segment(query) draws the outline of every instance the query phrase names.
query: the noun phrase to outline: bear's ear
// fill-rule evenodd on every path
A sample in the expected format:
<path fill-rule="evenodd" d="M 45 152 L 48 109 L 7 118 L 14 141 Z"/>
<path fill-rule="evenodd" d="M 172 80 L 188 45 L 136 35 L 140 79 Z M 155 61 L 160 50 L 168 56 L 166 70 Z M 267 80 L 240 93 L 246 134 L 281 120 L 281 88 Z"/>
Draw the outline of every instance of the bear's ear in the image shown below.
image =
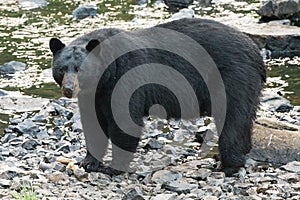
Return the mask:
<path fill-rule="evenodd" d="M 54 56 L 57 52 L 58 51 L 64 48 L 65 47 L 65 43 L 64 45 L 60 40 L 56 38 L 52 38 L 49 43 L 50 49 Z"/>
<path fill-rule="evenodd" d="M 101 43 L 97 40 L 95 39 L 91 40 L 90 40 L 88 44 L 86 46 L 86 50 L 88 50 L 90 52 L 98 45 Z"/>

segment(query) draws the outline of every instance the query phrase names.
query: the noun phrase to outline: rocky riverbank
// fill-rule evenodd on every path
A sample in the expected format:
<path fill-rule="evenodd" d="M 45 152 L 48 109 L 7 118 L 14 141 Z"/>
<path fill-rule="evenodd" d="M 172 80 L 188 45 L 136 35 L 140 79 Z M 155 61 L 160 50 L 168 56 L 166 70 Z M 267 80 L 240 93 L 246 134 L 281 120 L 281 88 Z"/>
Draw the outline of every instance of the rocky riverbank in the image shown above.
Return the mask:
<path fill-rule="evenodd" d="M 254 129 L 253 142 L 254 146 L 248 158 L 246 168 L 241 170 L 235 177 L 228 178 L 217 169 L 220 163 L 215 158 L 215 151 L 209 154 L 208 158 L 198 159 L 201 143 L 210 146 L 212 150 L 216 144 L 216 139 L 213 134 L 210 140 L 202 141 L 205 135 L 215 130 L 210 118 L 203 118 L 193 121 L 171 121 L 150 118 L 145 119 L 146 127 L 132 166 L 137 171 L 131 174 L 127 173 L 111 177 L 101 173 L 87 173 L 75 164 L 85 157 L 85 143 L 76 101 L 64 99 L 56 100 L 51 100 L 43 106 L 39 112 L 27 112 L 20 115 L 15 114 L 10 120 L 0 144 L 0 199 L 12 199 L 12 194 L 21 190 L 23 184 L 31 183 L 33 189 L 37 194 L 38 199 L 171 199 L 237 199 L 247 196 L 251 199 L 263 199 L 268 198 L 283 199 L 287 198 L 300 199 L 300 167 L 300 162 L 292 160 L 300 160 L 299 150 L 300 132 L 300 107 L 290 105 L 288 101 L 273 92 L 265 91 L 262 100 L 262 106 Z M 107 165 L 110 161 L 111 157 L 109 152 L 105 159 Z"/>

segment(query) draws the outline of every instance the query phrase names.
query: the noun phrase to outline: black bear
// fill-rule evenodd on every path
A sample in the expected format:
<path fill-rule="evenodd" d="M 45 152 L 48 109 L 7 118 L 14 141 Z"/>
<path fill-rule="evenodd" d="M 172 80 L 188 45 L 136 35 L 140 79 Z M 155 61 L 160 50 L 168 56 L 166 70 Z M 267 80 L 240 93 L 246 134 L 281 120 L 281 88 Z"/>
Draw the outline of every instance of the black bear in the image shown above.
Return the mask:
<path fill-rule="evenodd" d="M 229 177 L 245 164 L 245 155 L 251 150 L 251 132 L 259 100 L 259 96 L 266 80 L 266 72 L 262 58 L 257 47 L 249 37 L 234 29 L 215 21 L 204 19 L 181 19 L 156 26 L 156 28 L 163 28 L 179 32 L 193 39 L 205 49 L 215 63 L 224 83 L 226 94 L 226 116 L 224 124 L 219 140 L 219 147 L 222 169 Z M 202 77 L 197 75 L 195 70 L 187 60 L 171 52 L 153 48 L 146 48 L 131 51 L 115 59 L 104 72 L 103 77 L 99 80 L 95 97 L 95 111 L 99 122 L 107 137 L 111 140 L 113 145 L 130 152 L 135 152 L 140 138 L 125 133 L 114 120 L 111 105 L 111 99 L 114 88 L 123 75 L 130 70 L 145 63 L 158 63 L 172 67 L 181 73 L 188 81 L 194 90 L 198 100 L 201 115 L 212 115 L 210 93 Z M 58 39 L 54 38 L 50 39 L 50 48 L 53 54 L 52 66 L 54 79 L 60 86 L 64 95 L 70 98 L 80 90 L 76 76 L 79 69 L 85 58 L 99 45 L 109 37 L 122 33 L 134 41 L 146 44 L 151 42 L 142 40 L 142 35 L 149 33 L 152 28 L 135 31 L 126 31 L 111 28 L 97 30 L 78 38 L 66 46 Z M 143 125 L 142 117 L 149 115 L 149 108 L 157 103 L 165 108 L 168 118 L 181 118 L 178 100 L 174 94 L 165 87 L 158 84 L 147 84 L 135 91 L 130 100 L 130 114 L 134 122 L 139 125 Z M 87 171 L 96 171 L 103 166 L 88 150 L 82 165 Z M 116 159 L 113 147 L 113 160 Z M 130 162 L 131 158 L 127 158 L 125 163 Z M 208 76 L 208 81 L 214 78 Z"/>

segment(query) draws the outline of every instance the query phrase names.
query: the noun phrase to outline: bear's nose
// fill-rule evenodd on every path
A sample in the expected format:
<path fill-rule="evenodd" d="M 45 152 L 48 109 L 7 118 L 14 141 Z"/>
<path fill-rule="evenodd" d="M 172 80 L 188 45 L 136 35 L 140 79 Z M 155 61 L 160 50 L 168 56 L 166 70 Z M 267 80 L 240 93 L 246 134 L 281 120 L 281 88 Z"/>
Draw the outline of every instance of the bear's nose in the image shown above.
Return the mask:
<path fill-rule="evenodd" d="M 63 94 L 68 98 L 72 98 L 73 92 L 73 90 L 72 89 L 67 87 L 63 87 Z"/>

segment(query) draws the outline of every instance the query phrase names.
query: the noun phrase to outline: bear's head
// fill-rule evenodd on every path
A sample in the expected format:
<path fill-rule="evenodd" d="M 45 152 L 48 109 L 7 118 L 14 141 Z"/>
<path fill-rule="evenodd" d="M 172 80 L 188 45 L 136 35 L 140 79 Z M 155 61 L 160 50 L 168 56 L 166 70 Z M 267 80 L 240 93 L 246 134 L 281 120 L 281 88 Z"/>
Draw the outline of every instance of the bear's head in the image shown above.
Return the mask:
<path fill-rule="evenodd" d="M 87 56 L 100 42 L 94 39 L 89 41 L 85 46 L 77 45 L 71 45 L 67 46 L 58 39 L 56 38 L 52 38 L 49 43 L 50 49 L 53 55 L 52 66 L 53 76 L 55 80 L 59 85 L 64 96 L 71 98 L 76 96 L 79 90 L 79 87 L 77 75 L 81 65 L 84 60 Z"/>

